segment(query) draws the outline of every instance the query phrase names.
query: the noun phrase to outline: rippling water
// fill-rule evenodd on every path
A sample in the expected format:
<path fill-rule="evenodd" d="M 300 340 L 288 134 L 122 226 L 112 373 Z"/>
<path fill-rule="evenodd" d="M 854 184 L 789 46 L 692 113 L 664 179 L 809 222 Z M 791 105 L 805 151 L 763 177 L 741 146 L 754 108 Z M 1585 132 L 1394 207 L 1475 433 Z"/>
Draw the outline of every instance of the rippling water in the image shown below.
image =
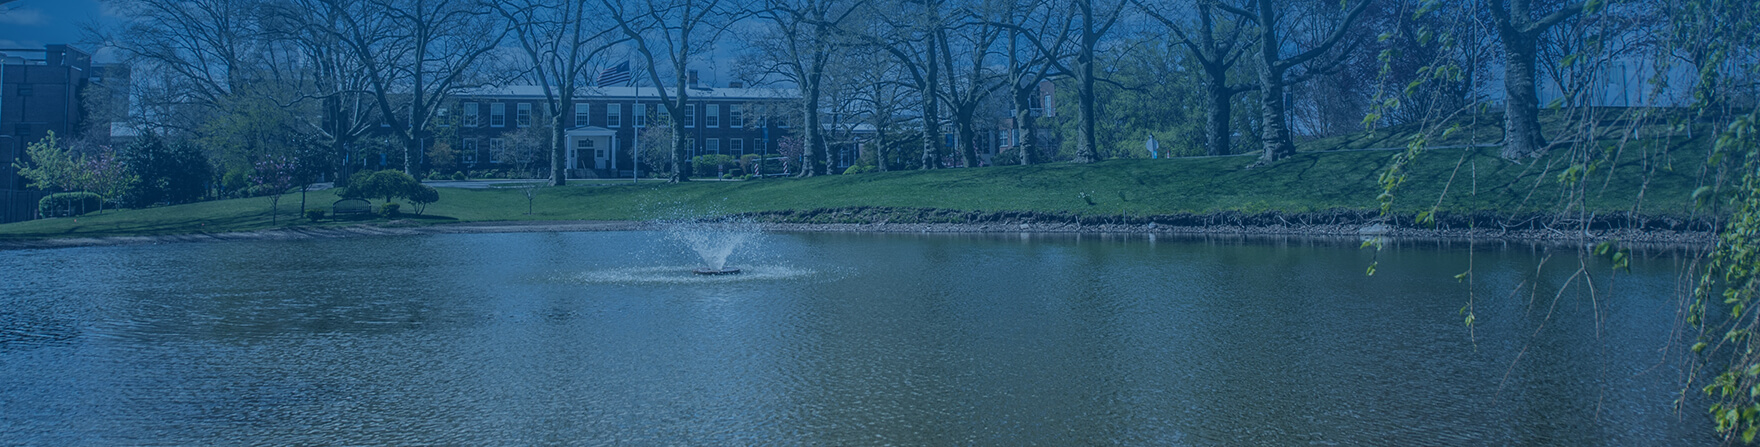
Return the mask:
<path fill-rule="evenodd" d="M 1649 253 L 1620 275 L 1591 264 L 1598 294 L 1557 290 L 1577 266 L 1576 257 L 1524 246 L 1389 246 L 1374 277 L 1362 273 L 1374 254 L 1347 242 L 1182 240 L 1098 237 L 769 235 L 728 262 L 748 273 L 730 278 L 686 274 L 696 257 L 656 233 L 442 235 L 283 242 L 197 243 L 0 252 L 0 444 L 477 444 L 1192 445 L 1477 445 L 1481 444 L 1688 445 L 1715 442 L 1699 401 L 1673 412 L 1682 374 L 1675 331 L 1674 252 Z M 1480 322 L 1472 335 L 1461 322 L 1470 291 Z M 1471 287 L 1452 278 L 1470 266 L 1477 273 Z"/>

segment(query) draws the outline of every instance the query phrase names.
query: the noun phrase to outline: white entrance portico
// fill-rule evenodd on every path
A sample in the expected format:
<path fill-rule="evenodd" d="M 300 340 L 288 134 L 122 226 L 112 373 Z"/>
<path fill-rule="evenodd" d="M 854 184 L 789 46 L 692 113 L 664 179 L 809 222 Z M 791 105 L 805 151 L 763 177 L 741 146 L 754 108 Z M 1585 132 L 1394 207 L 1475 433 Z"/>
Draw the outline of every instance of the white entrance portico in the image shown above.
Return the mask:
<path fill-rule="evenodd" d="M 605 177 L 601 173 L 607 171 L 614 173 L 617 168 L 614 151 L 617 146 L 617 136 L 615 131 L 607 128 L 590 126 L 584 126 L 565 130 L 565 137 L 567 141 L 566 162 L 568 178 L 592 178 Z"/>

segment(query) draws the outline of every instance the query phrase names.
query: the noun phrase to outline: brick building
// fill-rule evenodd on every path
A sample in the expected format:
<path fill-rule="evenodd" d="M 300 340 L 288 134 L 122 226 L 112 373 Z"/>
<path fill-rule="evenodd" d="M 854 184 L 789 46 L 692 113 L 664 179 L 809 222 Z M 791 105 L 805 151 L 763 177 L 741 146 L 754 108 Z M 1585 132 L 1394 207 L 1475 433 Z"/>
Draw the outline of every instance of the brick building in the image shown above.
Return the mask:
<path fill-rule="evenodd" d="M 581 92 L 563 120 L 568 144 L 568 174 L 570 178 L 628 177 L 635 174 L 633 161 L 643 158 L 632 151 L 638 147 L 641 133 L 669 118 L 654 87 L 592 87 Z M 459 150 L 458 164 L 464 169 L 494 169 L 524 160 L 548 165 L 543 140 L 524 139 L 526 147 L 513 147 L 517 131 L 548 124 L 546 100 L 541 86 L 509 86 L 474 89 L 458 94 L 450 110 L 442 110 L 444 126 L 457 125 L 453 134 Z M 689 88 L 689 105 L 681 118 L 692 142 L 690 155 L 723 154 L 735 157 L 776 151 L 776 141 L 791 134 L 789 118 L 799 94 L 789 89 L 735 88 Z"/>
<path fill-rule="evenodd" d="M 1056 121 L 1042 118 L 1056 118 L 1055 85 L 1050 79 L 1039 82 L 1037 94 L 1029 101 L 1029 113 L 1037 118 L 1035 135 L 1039 158 L 1043 161 L 1049 154 L 1055 154 L 1060 141 L 1057 136 Z M 985 165 L 995 164 L 990 160 L 993 156 L 1019 149 L 1021 135 L 1014 128 L 1014 117 L 999 117 L 997 128 L 991 130 L 989 139 L 994 142 L 995 151 L 983 156 Z M 1012 113 L 1012 110 L 1005 110 L 1004 113 Z"/>

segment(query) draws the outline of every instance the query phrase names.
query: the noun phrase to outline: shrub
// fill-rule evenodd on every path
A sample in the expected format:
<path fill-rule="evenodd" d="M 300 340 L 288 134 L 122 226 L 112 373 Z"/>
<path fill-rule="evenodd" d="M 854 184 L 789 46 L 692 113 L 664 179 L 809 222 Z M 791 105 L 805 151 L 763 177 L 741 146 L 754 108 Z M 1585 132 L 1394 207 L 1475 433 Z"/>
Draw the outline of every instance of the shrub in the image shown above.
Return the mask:
<path fill-rule="evenodd" d="M 378 214 L 385 217 L 395 217 L 399 215 L 400 204 L 393 202 L 389 202 L 381 205 L 377 213 Z"/>
<path fill-rule="evenodd" d="M 209 193 L 209 184 L 214 183 L 213 168 L 201 150 L 194 145 L 182 142 L 168 143 L 149 134 L 137 139 L 119 152 L 118 157 L 138 179 L 120 199 L 130 207 L 145 207 L 160 203 L 179 204 L 200 200 Z M 232 181 L 237 184 L 247 179 L 235 177 Z"/>
<path fill-rule="evenodd" d="M 344 198 L 382 198 L 389 202 L 392 198 L 401 197 L 407 198 L 414 192 L 423 186 L 412 177 L 397 170 L 384 170 L 376 172 L 368 173 L 364 172 L 356 173 L 350 180 L 348 186 L 339 191 L 338 195 Z"/>
<path fill-rule="evenodd" d="M 691 159 L 691 164 L 696 176 L 701 177 L 714 177 L 722 174 L 721 169 L 723 166 L 730 165 L 734 162 L 733 158 L 727 155 L 717 154 L 710 154 L 695 157 Z"/>
<path fill-rule="evenodd" d="M 86 192 L 74 192 L 52 194 L 39 200 L 39 214 L 44 217 L 68 217 L 80 215 L 100 209 L 103 199 L 97 194 Z"/>
<path fill-rule="evenodd" d="M 857 174 L 874 172 L 875 168 L 873 166 L 860 164 L 849 166 L 843 174 L 847 175 L 850 174 Z"/>
<path fill-rule="evenodd" d="M 248 190 L 250 185 L 249 178 L 249 172 L 242 169 L 233 169 L 227 171 L 222 177 L 221 183 L 225 196 L 232 197 L 246 197 L 252 192 Z"/>
<path fill-rule="evenodd" d="M 463 181 L 468 179 L 465 173 L 461 171 L 455 171 L 451 176 L 451 180 L 458 181 Z"/>
<path fill-rule="evenodd" d="M 325 217 L 326 213 L 323 209 L 307 209 L 305 212 L 305 217 L 314 222 L 321 221 Z"/>
<path fill-rule="evenodd" d="M 742 177 L 747 174 L 743 169 L 739 168 L 734 168 L 726 170 L 728 178 L 735 178 Z"/>

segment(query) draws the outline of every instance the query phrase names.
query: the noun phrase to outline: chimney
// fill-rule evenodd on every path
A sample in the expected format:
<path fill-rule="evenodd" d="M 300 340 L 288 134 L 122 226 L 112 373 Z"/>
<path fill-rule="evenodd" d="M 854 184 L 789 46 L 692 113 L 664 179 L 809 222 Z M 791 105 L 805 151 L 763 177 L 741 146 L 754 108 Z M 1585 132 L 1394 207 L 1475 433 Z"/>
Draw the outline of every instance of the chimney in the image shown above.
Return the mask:
<path fill-rule="evenodd" d="M 743 82 L 737 81 L 729 81 L 727 87 L 730 88 L 744 88 Z"/>
<path fill-rule="evenodd" d="M 696 88 L 698 85 L 698 78 L 699 78 L 697 70 L 687 70 L 688 87 L 692 88 Z"/>

